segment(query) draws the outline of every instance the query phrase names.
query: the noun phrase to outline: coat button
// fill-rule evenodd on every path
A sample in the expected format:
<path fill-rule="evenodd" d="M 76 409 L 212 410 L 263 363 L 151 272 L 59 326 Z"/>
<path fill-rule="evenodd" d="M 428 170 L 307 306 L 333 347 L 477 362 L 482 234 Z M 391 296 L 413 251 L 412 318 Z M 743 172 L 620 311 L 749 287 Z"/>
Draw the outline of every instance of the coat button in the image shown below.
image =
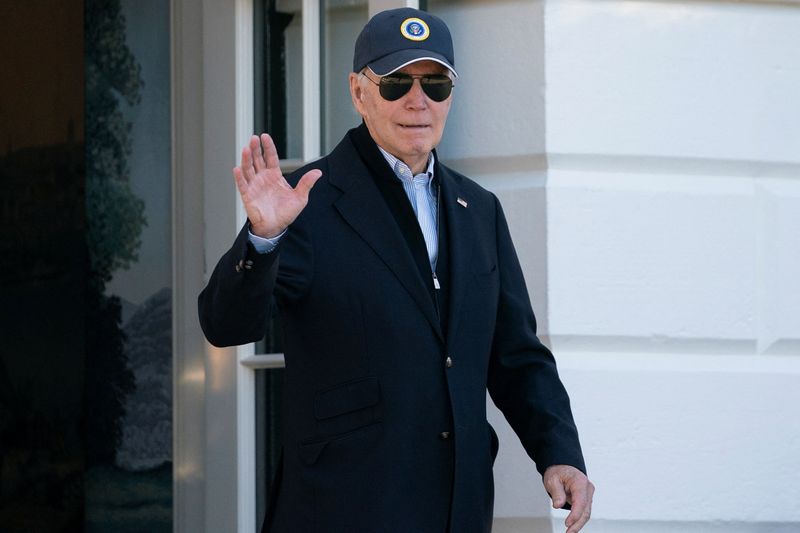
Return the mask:
<path fill-rule="evenodd" d="M 451 368 L 453 365 L 453 361 L 451 357 L 449 356 L 448 355 L 445 362 L 446 368 Z"/>
<path fill-rule="evenodd" d="M 450 437 L 450 432 L 446 431 L 439 433 L 439 438 L 442 440 L 448 440 Z"/>

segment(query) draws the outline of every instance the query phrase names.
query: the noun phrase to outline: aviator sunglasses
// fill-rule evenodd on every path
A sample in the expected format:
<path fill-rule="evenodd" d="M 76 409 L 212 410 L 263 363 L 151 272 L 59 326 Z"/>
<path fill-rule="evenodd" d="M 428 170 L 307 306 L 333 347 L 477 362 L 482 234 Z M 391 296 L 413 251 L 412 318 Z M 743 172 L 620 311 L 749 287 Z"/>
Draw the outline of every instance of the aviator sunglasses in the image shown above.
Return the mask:
<path fill-rule="evenodd" d="M 364 73 L 361 73 L 370 81 L 379 87 L 380 94 L 386 101 L 394 101 L 399 99 L 410 91 L 415 79 L 419 79 L 421 87 L 425 94 L 432 100 L 436 102 L 441 102 L 447 99 L 450 95 L 454 86 L 451 78 L 444 74 L 435 74 L 411 75 L 404 73 L 395 73 L 381 77 L 379 82 L 374 81 Z"/>

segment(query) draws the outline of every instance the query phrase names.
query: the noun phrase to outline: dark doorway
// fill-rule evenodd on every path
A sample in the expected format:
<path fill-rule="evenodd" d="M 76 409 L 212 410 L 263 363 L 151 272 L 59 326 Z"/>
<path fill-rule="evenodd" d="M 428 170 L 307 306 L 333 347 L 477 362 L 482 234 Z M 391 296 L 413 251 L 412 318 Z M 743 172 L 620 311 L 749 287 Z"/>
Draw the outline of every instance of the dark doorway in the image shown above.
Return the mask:
<path fill-rule="evenodd" d="M 169 248 L 154 254 L 165 264 L 142 266 L 151 261 L 151 242 L 170 238 L 169 215 L 154 217 L 154 195 L 141 192 L 156 185 L 139 183 L 143 175 L 158 177 L 169 206 L 169 63 L 150 61 L 155 55 L 169 56 L 169 3 L 164 1 L 37 0 L 0 6 L 0 40 L 7 79 L 0 87 L 0 328 L 0 532 L 172 531 L 171 392 L 171 298 L 169 281 L 153 289 L 138 282 L 148 271 L 152 280 L 171 270 Z M 136 48 L 145 25 L 160 36 L 149 40 L 167 48 L 142 56 Z M 144 120 L 149 136 L 167 138 L 166 151 L 152 150 L 137 140 Z M 152 123 L 167 124 L 162 132 Z"/>

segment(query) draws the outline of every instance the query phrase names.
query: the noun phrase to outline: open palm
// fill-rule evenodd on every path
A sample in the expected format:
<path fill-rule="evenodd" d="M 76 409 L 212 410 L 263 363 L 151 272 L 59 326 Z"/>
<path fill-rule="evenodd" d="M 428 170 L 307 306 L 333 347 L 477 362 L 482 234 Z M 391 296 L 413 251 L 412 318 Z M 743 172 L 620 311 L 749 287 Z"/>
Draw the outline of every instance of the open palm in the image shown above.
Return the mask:
<path fill-rule="evenodd" d="M 253 135 L 249 143 L 242 151 L 241 164 L 233 169 L 233 175 L 251 225 L 252 233 L 261 237 L 271 238 L 280 234 L 292 223 L 307 204 L 310 190 L 322 174 L 320 170 L 313 169 L 302 176 L 295 189 L 285 180 L 280 170 L 278 154 L 273 141 L 267 133 L 260 136 Z"/>

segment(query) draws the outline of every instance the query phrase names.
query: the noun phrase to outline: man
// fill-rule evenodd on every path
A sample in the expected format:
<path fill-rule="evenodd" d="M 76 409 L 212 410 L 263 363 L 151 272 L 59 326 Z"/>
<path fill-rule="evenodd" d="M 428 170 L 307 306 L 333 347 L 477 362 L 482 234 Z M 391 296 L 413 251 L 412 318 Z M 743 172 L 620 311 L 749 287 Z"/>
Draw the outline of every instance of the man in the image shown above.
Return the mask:
<path fill-rule="evenodd" d="M 578 532 L 589 518 L 594 488 L 588 480 L 568 399 L 549 351 L 538 340 L 528 294 L 504 216 L 496 197 L 440 162 L 436 153 L 452 99 L 452 82 L 456 77 L 450 32 L 441 20 L 425 12 L 404 8 L 379 13 L 369 21 L 356 41 L 353 72 L 349 77 L 352 101 L 364 124 L 348 133 L 332 153 L 283 179 L 271 137 L 252 137 L 233 173 L 249 219 L 231 249 L 222 257 L 199 300 L 201 322 L 207 338 L 216 346 L 253 342 L 264 335 L 271 295 L 275 297 L 285 328 L 286 383 L 283 461 L 264 529 L 276 532 L 335 532 L 460 533 L 490 531 L 493 501 L 492 467 L 498 439 L 486 420 L 485 397 L 487 387 L 539 469 L 556 508 L 572 505 L 566 523 L 568 533 Z"/>

